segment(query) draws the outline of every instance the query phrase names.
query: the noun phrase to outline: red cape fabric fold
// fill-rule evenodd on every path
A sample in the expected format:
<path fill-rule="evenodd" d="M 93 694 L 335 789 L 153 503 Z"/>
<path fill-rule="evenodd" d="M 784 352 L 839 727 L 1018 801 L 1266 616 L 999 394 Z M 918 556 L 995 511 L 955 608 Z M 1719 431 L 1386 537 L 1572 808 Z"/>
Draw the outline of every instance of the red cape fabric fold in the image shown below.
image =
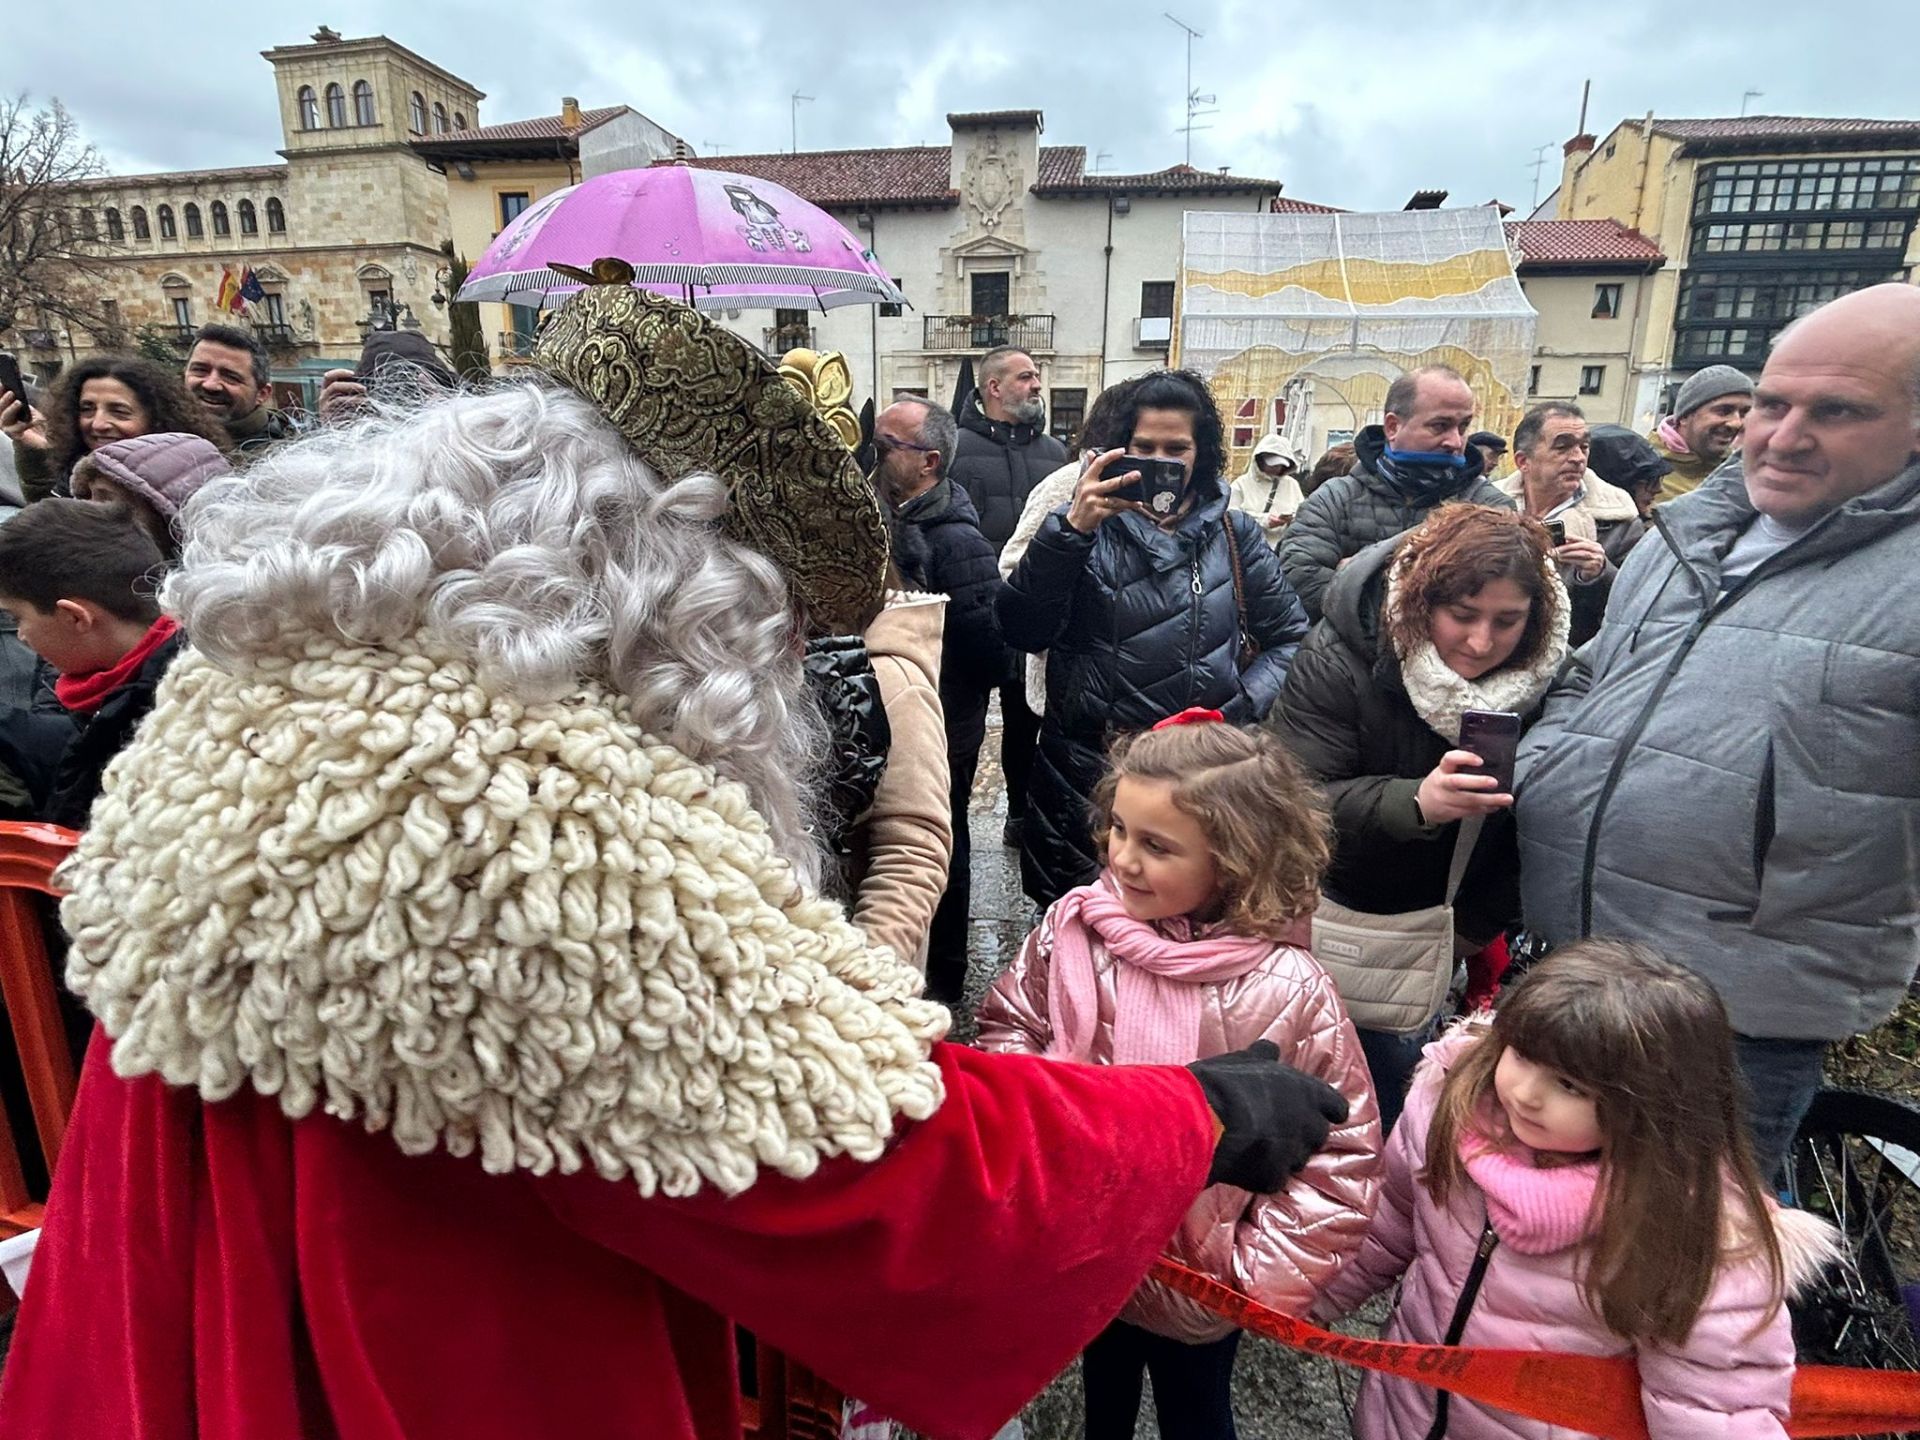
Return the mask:
<path fill-rule="evenodd" d="M 571 1440 L 729 1440 L 740 1433 L 732 1319 L 829 1381 L 931 1437 L 985 1440 L 1118 1312 L 1202 1186 L 1212 1150 L 1210 1115 L 1191 1075 L 1172 1067 L 1085 1067 L 936 1047 L 949 1098 L 933 1119 L 908 1127 L 880 1162 L 830 1161 L 804 1182 L 766 1177 L 741 1196 L 644 1200 L 629 1181 L 485 1174 L 473 1159 L 403 1156 L 389 1137 L 321 1116 L 290 1123 L 271 1100 L 250 1091 L 217 1106 L 151 1078 L 124 1082 L 110 1071 L 106 1037 L 96 1033 L 0 1394 L 0 1437 L 169 1440 L 348 1437 L 352 1440 L 460 1440 L 565 1434 Z"/>

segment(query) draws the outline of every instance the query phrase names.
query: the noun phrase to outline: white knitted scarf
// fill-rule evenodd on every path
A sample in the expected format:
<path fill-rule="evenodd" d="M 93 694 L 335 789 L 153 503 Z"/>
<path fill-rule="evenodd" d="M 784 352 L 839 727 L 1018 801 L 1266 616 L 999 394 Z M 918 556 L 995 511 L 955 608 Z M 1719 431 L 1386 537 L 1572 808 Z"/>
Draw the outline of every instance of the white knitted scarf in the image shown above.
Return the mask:
<path fill-rule="evenodd" d="M 1528 667 L 1498 669 L 1476 680 L 1467 679 L 1448 667 L 1429 638 L 1401 657 L 1402 680 L 1413 709 L 1433 731 L 1450 744 L 1458 744 L 1462 714 L 1469 709 L 1526 713 L 1546 693 L 1568 653 L 1569 601 L 1563 582 L 1549 567 L 1545 577 L 1558 599 L 1547 645 Z M 1390 633 L 1392 614 L 1399 603 L 1398 586 L 1401 570 L 1397 561 L 1389 577 L 1388 596 L 1380 622 L 1383 639 Z"/>
<path fill-rule="evenodd" d="M 900 1119 L 926 1118 L 943 1098 L 928 1046 L 946 1031 L 946 1010 L 918 998 L 919 975 L 864 939 L 832 904 L 802 892 L 741 787 L 638 731 L 618 698 L 593 685 L 554 703 L 524 703 L 482 685 L 472 662 L 416 644 L 358 650 L 314 640 L 299 659 L 266 660 L 238 676 L 189 651 L 174 663 L 135 742 L 113 764 L 83 842 L 62 871 L 69 983 L 106 1026 L 119 1075 L 155 1074 L 217 1103 L 249 1084 L 296 1120 L 317 1109 L 390 1133 L 403 1152 L 477 1153 L 486 1169 L 631 1176 L 644 1194 L 746 1189 L 763 1167 L 802 1178 L 830 1155 L 877 1159 Z"/>

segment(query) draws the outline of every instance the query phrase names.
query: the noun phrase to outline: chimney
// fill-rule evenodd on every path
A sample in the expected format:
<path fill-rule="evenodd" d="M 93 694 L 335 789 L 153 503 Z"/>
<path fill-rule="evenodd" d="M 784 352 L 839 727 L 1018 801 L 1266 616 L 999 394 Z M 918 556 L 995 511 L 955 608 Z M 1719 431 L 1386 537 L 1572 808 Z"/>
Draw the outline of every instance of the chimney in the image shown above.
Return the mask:
<path fill-rule="evenodd" d="M 1554 218 L 1563 219 L 1585 218 L 1579 210 L 1577 200 L 1577 186 L 1579 178 L 1597 144 L 1596 137 L 1583 131 L 1565 142 L 1563 148 L 1563 169 L 1558 191 Z"/>
<path fill-rule="evenodd" d="M 582 123 L 582 113 L 577 98 L 569 96 L 562 98 L 561 120 L 564 128 L 570 130 L 578 129 Z"/>

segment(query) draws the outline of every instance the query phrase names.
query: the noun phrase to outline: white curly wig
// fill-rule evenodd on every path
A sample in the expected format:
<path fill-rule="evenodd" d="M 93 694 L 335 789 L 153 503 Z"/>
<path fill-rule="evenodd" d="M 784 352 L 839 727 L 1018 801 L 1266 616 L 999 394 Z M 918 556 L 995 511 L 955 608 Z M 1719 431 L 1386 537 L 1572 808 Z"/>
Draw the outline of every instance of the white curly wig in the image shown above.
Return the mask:
<path fill-rule="evenodd" d="M 723 536 L 715 522 L 728 501 L 724 483 L 705 474 L 665 483 L 584 398 L 550 383 L 532 382 L 378 407 L 363 419 L 276 447 L 240 477 L 206 486 L 181 515 L 186 537 L 180 565 L 166 580 L 159 598 L 201 651 L 226 670 L 243 670 L 255 657 L 293 652 L 311 632 L 375 646 L 424 631 L 474 657 L 493 682 L 526 699 L 558 699 L 588 677 L 624 692 L 642 729 L 743 783 L 806 884 L 818 885 L 822 853 L 811 837 L 811 775 L 824 747 L 824 725 L 804 686 L 794 609 L 783 576 L 768 558 Z"/>

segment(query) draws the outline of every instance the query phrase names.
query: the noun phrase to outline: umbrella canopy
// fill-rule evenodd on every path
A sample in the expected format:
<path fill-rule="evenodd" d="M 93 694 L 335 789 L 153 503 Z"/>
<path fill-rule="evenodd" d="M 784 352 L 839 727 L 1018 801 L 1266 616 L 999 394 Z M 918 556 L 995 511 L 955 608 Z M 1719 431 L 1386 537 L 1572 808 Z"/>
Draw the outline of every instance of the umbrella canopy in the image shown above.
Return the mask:
<path fill-rule="evenodd" d="M 848 304 L 905 303 L 905 296 L 854 236 L 825 212 L 780 186 L 759 178 L 681 164 L 613 172 L 552 193 L 516 217 L 472 268 L 456 299 L 547 307 L 583 286 L 548 267 L 555 262 L 585 269 L 604 256 L 632 265 L 635 285 L 706 310 L 805 306 L 825 309 Z"/>

